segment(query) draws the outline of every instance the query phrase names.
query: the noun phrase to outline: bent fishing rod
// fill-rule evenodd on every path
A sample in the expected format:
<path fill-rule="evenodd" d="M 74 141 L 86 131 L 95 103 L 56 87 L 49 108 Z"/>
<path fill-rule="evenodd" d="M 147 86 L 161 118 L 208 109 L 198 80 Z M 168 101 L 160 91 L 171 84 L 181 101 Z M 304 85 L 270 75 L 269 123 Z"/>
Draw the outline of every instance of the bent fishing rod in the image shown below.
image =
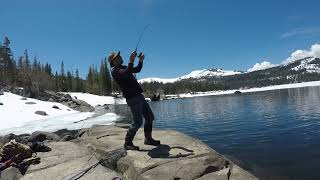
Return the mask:
<path fill-rule="evenodd" d="M 138 48 L 139 45 L 143 35 L 146 30 L 150 25 L 151 24 L 147 24 L 144 28 L 140 34 L 138 41 L 135 47 L 135 52 L 137 52 Z M 142 54 L 142 53 L 141 51 L 138 56 L 139 58 Z"/>

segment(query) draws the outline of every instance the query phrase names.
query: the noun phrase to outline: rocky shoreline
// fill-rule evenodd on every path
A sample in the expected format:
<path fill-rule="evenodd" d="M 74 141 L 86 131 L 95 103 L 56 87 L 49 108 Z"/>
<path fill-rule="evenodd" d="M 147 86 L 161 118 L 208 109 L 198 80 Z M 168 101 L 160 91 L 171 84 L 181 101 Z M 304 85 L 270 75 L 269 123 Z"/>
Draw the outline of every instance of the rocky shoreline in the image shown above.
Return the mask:
<path fill-rule="evenodd" d="M 150 179 L 155 180 L 162 180 L 166 179 L 179 180 L 186 179 L 209 180 L 223 180 L 227 179 L 238 180 L 251 180 L 258 179 L 248 172 L 244 170 L 200 141 L 177 131 L 167 130 L 154 130 L 154 136 L 161 140 L 162 145 L 157 147 L 145 145 L 143 143 L 144 136 L 141 128 L 133 142 L 141 147 L 141 151 L 124 151 L 123 144 L 127 126 L 126 123 L 106 126 L 94 126 L 88 129 L 75 130 L 71 131 L 67 130 L 61 130 L 54 133 L 40 132 L 36 132 L 30 135 L 24 135 L 16 136 L 11 134 L 0 138 L 1 146 L 13 139 L 24 144 L 27 144 L 33 141 L 42 141 L 52 151 L 42 152 L 37 152 L 36 155 L 40 162 L 29 165 L 23 176 L 18 167 L 12 166 L 5 169 L 1 172 L 1 179 L 13 179 L 34 180 L 44 179 L 48 180 L 61 179 L 65 180 L 74 178 L 78 175 L 82 179 L 115 179 L 144 180 Z"/>
<path fill-rule="evenodd" d="M 60 103 L 69 107 L 74 110 L 82 112 L 90 112 L 94 111 L 94 107 L 91 106 L 91 105 L 84 101 L 74 98 L 73 98 L 68 94 L 61 93 L 52 91 L 32 91 L 30 88 L 28 89 L 15 86 L 1 85 L 0 83 L 0 95 L 3 95 L 3 92 L 10 92 L 14 94 L 22 96 L 26 98 L 31 98 L 41 100 L 41 101 L 54 102 Z"/>

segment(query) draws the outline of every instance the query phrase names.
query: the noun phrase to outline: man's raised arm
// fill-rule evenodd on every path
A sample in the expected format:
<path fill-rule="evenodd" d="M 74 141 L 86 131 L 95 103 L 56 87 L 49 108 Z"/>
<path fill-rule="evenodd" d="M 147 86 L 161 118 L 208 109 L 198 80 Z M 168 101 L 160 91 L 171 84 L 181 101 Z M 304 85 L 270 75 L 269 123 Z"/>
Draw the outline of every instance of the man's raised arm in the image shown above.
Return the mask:
<path fill-rule="evenodd" d="M 143 66 L 143 62 L 145 57 L 144 54 L 141 53 L 138 57 L 139 57 L 139 62 L 137 66 L 133 68 L 133 73 L 139 73 L 141 70 Z"/>

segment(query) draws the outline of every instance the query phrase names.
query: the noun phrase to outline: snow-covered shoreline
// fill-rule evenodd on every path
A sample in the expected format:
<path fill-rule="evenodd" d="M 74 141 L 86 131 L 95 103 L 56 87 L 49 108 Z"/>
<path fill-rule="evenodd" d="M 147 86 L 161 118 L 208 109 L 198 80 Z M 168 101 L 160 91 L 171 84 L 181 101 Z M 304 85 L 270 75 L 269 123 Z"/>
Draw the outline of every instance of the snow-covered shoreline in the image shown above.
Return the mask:
<path fill-rule="evenodd" d="M 277 85 L 271 86 L 261 87 L 246 89 L 238 89 L 222 91 L 217 91 L 201 92 L 197 92 L 193 94 L 189 93 L 183 94 L 179 94 L 178 97 L 183 98 L 193 97 L 208 96 L 225 95 L 229 94 L 233 94 L 236 92 L 234 91 L 239 91 L 243 93 L 258 92 L 275 90 L 284 89 L 298 88 L 305 87 L 320 86 L 320 81 L 313 81 L 309 82 L 295 83 L 289 84 Z"/>
<path fill-rule="evenodd" d="M 7 92 L 4 92 L 0 97 L 0 102 L 4 105 L 0 105 L 0 135 L 5 135 L 11 133 L 20 134 L 27 133 L 31 133 L 35 131 L 44 131 L 53 132 L 62 129 L 70 129 L 68 130 L 87 128 L 91 127 L 93 125 L 107 125 L 111 124 L 121 117 L 113 113 L 108 113 L 97 117 L 93 117 L 95 113 L 93 112 L 81 112 L 74 110 L 70 109 L 69 107 L 59 103 L 53 102 L 41 101 L 36 99 L 28 98 L 24 98 L 21 96 Z M 43 111 L 48 115 L 41 115 L 34 113 L 37 111 Z M 59 107 L 54 109 L 53 106 Z"/>

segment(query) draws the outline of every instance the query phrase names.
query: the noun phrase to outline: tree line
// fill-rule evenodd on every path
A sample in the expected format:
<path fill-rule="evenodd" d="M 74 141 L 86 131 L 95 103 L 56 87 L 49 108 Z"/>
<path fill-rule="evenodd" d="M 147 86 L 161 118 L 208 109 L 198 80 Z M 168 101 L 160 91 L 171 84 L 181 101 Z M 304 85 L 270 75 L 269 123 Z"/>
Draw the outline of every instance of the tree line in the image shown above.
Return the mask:
<path fill-rule="evenodd" d="M 99 69 L 95 66 L 90 66 L 87 75 L 85 79 L 81 78 L 79 74 L 79 70 L 77 68 L 75 71 L 65 70 L 64 64 L 63 60 L 61 63 L 60 72 L 54 71 L 49 63 L 42 64 L 36 56 L 31 60 L 27 50 L 25 50 L 23 55 L 16 60 L 14 58 L 10 46 L 10 41 L 8 37 L 6 37 L 0 47 L 0 83 L 6 85 L 22 87 L 31 92 L 36 93 L 49 90 L 60 92 L 86 92 L 101 95 L 111 95 L 112 91 L 119 91 L 119 89 L 113 81 L 110 72 L 106 58 L 101 61 Z"/>
<path fill-rule="evenodd" d="M 93 65 L 89 67 L 87 75 L 84 79 L 80 77 L 78 69 L 74 72 L 69 70 L 65 71 L 64 63 L 62 60 L 59 72 L 53 70 L 49 63 L 42 64 L 38 58 L 34 57 L 30 60 L 27 49 L 24 54 L 15 61 L 10 48 L 10 40 L 6 37 L 0 47 L 0 87 L 2 83 L 9 85 L 23 87 L 31 92 L 36 93 L 46 90 L 51 90 L 61 92 L 85 92 L 100 95 L 110 95 L 113 93 L 119 93 L 120 89 L 110 75 L 110 71 L 106 59 L 101 60 L 99 68 Z M 212 77 L 206 77 L 199 79 L 186 79 L 171 83 L 167 83 L 151 82 L 142 84 L 146 96 L 149 97 L 156 93 L 167 94 L 173 94 L 190 93 L 210 91 L 236 89 L 258 87 L 293 83 L 320 80 L 320 73 L 309 73 L 304 69 L 297 71 L 291 69 L 301 64 L 301 59 L 291 64 L 253 72 L 230 76 Z M 320 67 L 320 59 L 318 58 L 311 62 L 316 66 Z"/>

